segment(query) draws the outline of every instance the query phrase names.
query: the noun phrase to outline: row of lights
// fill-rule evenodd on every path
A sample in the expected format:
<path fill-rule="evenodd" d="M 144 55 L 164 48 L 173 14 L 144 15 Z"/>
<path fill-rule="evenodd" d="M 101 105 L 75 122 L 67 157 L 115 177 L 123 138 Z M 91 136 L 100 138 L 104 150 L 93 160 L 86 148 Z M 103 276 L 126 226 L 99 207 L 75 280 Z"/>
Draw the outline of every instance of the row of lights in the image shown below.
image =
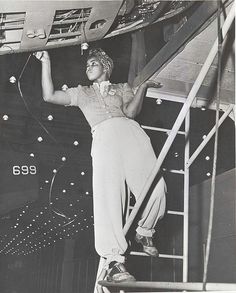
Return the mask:
<path fill-rule="evenodd" d="M 77 214 L 74 214 L 73 219 L 67 218 L 67 222 L 63 219 L 63 224 L 59 223 L 57 225 L 40 235 L 40 232 L 43 228 L 43 230 L 50 225 L 51 221 L 50 219 L 40 226 L 39 226 L 28 235 L 29 231 L 35 226 L 38 221 L 40 216 L 45 213 L 41 210 L 32 220 L 32 222 L 26 227 L 17 233 L 11 239 L 0 251 L 0 253 L 15 255 L 14 254 L 18 255 L 22 254 L 26 255 L 40 249 L 50 245 L 58 240 L 61 240 L 66 237 L 71 237 L 77 233 L 84 230 L 89 229 L 89 225 L 87 220 L 85 217 L 82 221 L 86 226 L 82 227 L 80 222 L 75 222 L 76 218 L 78 221 Z M 19 228 L 20 223 L 20 219 L 26 212 L 29 206 L 26 206 L 26 209 L 21 212 L 17 218 L 15 224 L 10 229 L 15 229 Z M 7 237 L 6 233 L 0 242 L 4 244 Z M 66 156 L 62 156 L 61 159 L 62 162 L 66 162 L 67 158 Z M 48 234 L 48 239 L 41 240 L 40 236 L 46 237 Z M 61 231 L 58 232 L 57 229 L 61 227 L 61 230 L 64 225 L 66 227 Z M 87 172 L 81 171 L 81 176 L 85 176 Z M 35 157 L 35 153 L 29 153 L 30 157 Z M 55 175 L 57 173 L 57 169 L 53 169 L 52 171 Z M 74 182 L 70 182 L 70 186 L 74 186 L 76 184 Z M 57 231 L 53 236 L 49 236 L 53 231 Z M 77 140 L 74 143 L 75 147 L 79 144 Z M 44 183 L 48 184 L 50 182 L 47 178 Z M 65 193 L 68 191 L 64 188 L 61 193 Z M 89 191 L 86 191 L 85 194 L 89 196 Z M 24 232 L 28 234 L 25 237 L 23 237 Z M 70 202 L 69 206 L 71 207 L 74 205 Z M 34 243 L 37 238 L 38 243 Z M 81 210 L 79 211 L 82 213 L 85 211 Z M 81 201 L 78 198 L 77 202 Z M 19 239 L 21 235 L 22 239 Z M 44 208 L 46 211 L 47 207 Z M 36 234 L 38 236 L 36 239 Z M 52 217 L 55 219 L 55 216 Z M 93 216 L 90 217 L 93 218 Z M 31 240 L 34 239 L 34 241 Z"/>
<path fill-rule="evenodd" d="M 9 120 L 9 116 L 6 114 L 5 113 L 2 117 L 3 120 L 5 121 Z M 44 140 L 42 136 L 38 136 L 37 139 L 37 141 L 41 143 Z M 48 115 L 47 119 L 50 121 L 52 121 L 54 119 L 52 115 L 50 115 L 52 114 Z M 74 140 L 73 144 L 74 146 L 78 146 L 79 144 L 78 140 Z"/>
<path fill-rule="evenodd" d="M 77 218 L 77 214 L 74 215 L 74 220 L 69 222 L 69 224 L 72 223 L 71 228 L 65 220 L 63 220 L 63 225 L 62 223 L 58 223 L 52 227 L 42 234 L 38 234 L 39 236 L 44 237 L 60 227 L 63 228 L 62 231 L 56 232 L 54 235 L 54 240 L 53 237 L 49 235 L 48 239 L 40 240 L 37 244 L 35 243 L 33 244 L 31 237 L 35 239 L 36 234 L 41 230 L 46 227 L 47 227 L 52 223 L 52 219 L 55 219 L 55 216 L 51 216 L 53 217 L 39 226 L 29 234 L 18 242 L 17 241 L 22 234 L 26 231 L 28 232 L 34 225 L 36 225 L 39 219 L 46 211 L 41 210 L 32 220 L 32 223 L 28 224 L 25 228 L 18 232 L 0 251 L 0 253 L 11 254 L 28 254 L 56 242 L 57 240 L 61 240 L 66 237 L 70 237 L 79 232 L 84 230 L 89 229 L 89 222 L 88 224 L 89 219 L 85 218 L 84 217 L 83 221 L 86 226 L 83 228 L 77 229 L 81 225 L 81 221 L 76 224 L 72 222 Z M 19 215 L 17 219 L 17 223 L 10 229 L 16 229 L 19 225 L 19 220 L 26 212 L 24 209 Z M 23 245 L 25 244 L 25 248 L 19 248 L 19 246 Z M 85 211 L 81 208 L 80 212 L 82 213 Z M 46 207 L 44 207 L 44 210 L 49 209 Z M 7 234 L 3 235 L 6 239 Z M 0 243 L 4 242 L 3 238 Z M 26 243 L 27 240 L 31 240 L 27 243 Z M 26 251 L 28 247 L 30 250 Z M 69 231 L 73 229 L 75 231 Z M 90 221 L 93 217 L 92 215 Z"/>

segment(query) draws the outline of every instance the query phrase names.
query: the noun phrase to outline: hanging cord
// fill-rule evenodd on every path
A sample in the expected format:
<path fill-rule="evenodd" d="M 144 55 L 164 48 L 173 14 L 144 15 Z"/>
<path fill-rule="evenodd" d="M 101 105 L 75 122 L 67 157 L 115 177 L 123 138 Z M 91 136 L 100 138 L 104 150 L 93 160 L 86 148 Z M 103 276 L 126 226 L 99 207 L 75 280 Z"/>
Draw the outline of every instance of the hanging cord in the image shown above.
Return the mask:
<path fill-rule="evenodd" d="M 63 217 L 67 222 L 62 226 L 64 227 L 70 224 L 75 221 L 76 217 L 75 217 L 72 219 L 70 218 L 64 213 L 54 207 L 53 209 L 52 206 L 52 193 L 54 184 L 56 177 L 60 170 L 64 167 L 65 163 L 64 161 L 58 168 L 54 174 L 51 180 L 49 192 L 49 199 L 48 197 L 49 203 L 48 201 L 50 211 L 54 213 L 59 216 Z M 77 150 L 73 152 L 72 151 L 71 158 L 77 151 Z"/>
<path fill-rule="evenodd" d="M 206 247 L 204 264 L 203 281 L 203 290 L 206 291 L 206 287 L 209 261 L 210 251 L 212 235 L 213 226 L 214 208 L 215 193 L 216 177 L 217 158 L 218 146 L 218 135 L 219 121 L 220 99 L 221 81 L 222 59 L 222 42 L 223 40 L 220 20 L 221 8 L 221 1 L 217 1 L 217 18 L 218 40 L 218 64 L 217 81 L 217 85 L 216 108 L 216 115 L 215 122 L 216 128 L 214 146 L 213 170 L 212 172 L 211 189 L 210 201 L 209 220 Z"/>
<path fill-rule="evenodd" d="M 22 100 L 28 112 L 32 117 L 41 127 L 47 134 L 55 143 L 59 143 L 55 137 L 51 134 L 41 122 L 31 111 L 24 97 L 22 92 L 21 87 L 20 81 L 22 76 L 29 61 L 32 55 L 32 52 L 28 57 L 25 64 L 24 65 L 22 69 L 17 82 L 17 86 Z"/>
<path fill-rule="evenodd" d="M 83 8 L 82 7 L 81 14 L 80 14 L 82 19 L 81 28 L 82 26 L 81 35 L 81 55 L 83 55 L 83 51 L 88 49 L 88 42 L 85 29 L 86 23 L 86 21 L 84 21 L 85 17 L 86 16 Z"/>
<path fill-rule="evenodd" d="M 30 53 L 20 73 L 19 77 L 17 81 L 17 87 L 19 91 L 21 99 L 22 99 L 25 106 L 28 112 L 32 117 L 48 135 L 55 143 L 59 144 L 58 140 L 53 136 L 41 122 L 31 111 L 24 97 L 22 92 L 21 87 L 20 81 L 27 65 L 32 55 L 32 53 Z M 59 170 L 63 168 L 65 164 L 65 161 L 64 163 L 60 165 L 57 171 L 53 176 L 51 181 L 49 195 L 49 207 L 50 211 L 54 212 L 55 214 L 64 218 L 68 221 L 67 223 L 62 226 L 66 226 L 73 222 L 75 219 L 76 218 L 72 219 L 72 220 L 59 210 L 51 207 L 52 203 L 52 191 L 56 176 Z M 73 152 L 72 151 L 71 158 L 77 151 L 77 150 Z"/>

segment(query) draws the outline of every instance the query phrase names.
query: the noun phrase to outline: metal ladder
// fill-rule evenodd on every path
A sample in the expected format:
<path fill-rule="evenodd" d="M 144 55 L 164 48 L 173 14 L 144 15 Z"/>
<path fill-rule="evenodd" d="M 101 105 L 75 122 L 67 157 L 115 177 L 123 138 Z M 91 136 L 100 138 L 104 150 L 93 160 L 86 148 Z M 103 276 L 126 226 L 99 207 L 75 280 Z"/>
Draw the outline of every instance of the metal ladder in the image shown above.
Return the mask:
<path fill-rule="evenodd" d="M 184 135 L 185 139 L 184 158 L 184 170 L 173 170 L 175 169 L 165 170 L 171 173 L 177 174 L 184 177 L 184 204 L 183 211 L 167 210 L 167 214 L 177 216 L 183 217 L 183 255 L 165 254 L 159 254 L 159 258 L 175 259 L 183 261 L 182 278 L 182 282 L 187 282 L 188 274 L 188 234 L 189 212 L 189 168 L 187 167 L 187 163 L 189 159 L 189 143 L 188 136 L 189 138 L 190 118 L 190 113 L 189 111 L 185 119 L 185 131 L 178 131 L 178 135 Z M 154 127 L 146 126 L 142 125 L 143 129 L 155 131 L 160 132 L 164 132 L 168 134 L 171 130 L 169 129 Z M 142 252 L 131 251 L 129 255 L 144 256 L 149 256 Z M 179 102 L 182 103 L 182 97 L 179 101 L 175 100 L 175 102 Z M 133 208 L 133 206 L 128 207 L 131 211 Z M 126 219 L 128 221 L 128 214 Z"/>
<path fill-rule="evenodd" d="M 183 250 L 183 255 L 178 257 L 183 260 L 183 283 L 157 282 L 135 282 L 129 286 L 126 284 L 108 284 L 110 282 L 102 281 L 104 276 L 100 273 L 97 280 L 100 288 L 97 292 L 111 292 L 106 288 L 111 287 L 118 287 L 121 289 L 120 293 L 125 292 L 122 288 L 128 287 L 133 288 L 171 289 L 184 290 L 203 290 L 202 283 L 187 283 L 188 271 L 188 233 L 189 189 L 189 168 L 198 155 L 213 135 L 214 135 L 215 129 L 214 127 L 209 133 L 204 141 L 194 152 L 189 159 L 189 140 L 187 139 L 185 143 L 184 168 L 184 211 L 179 214 L 179 212 L 169 211 L 169 213 L 173 213 L 184 217 Z M 155 166 L 144 187 L 140 196 L 131 212 L 131 213 L 124 227 L 124 234 L 126 235 L 141 206 L 144 199 L 156 175 L 160 169 L 167 154 L 176 136 L 179 132 L 181 125 L 185 120 L 185 138 L 188 138 L 190 122 L 190 108 L 194 101 L 198 91 L 216 55 L 218 46 L 218 40 L 216 39 L 187 97 L 188 98 L 175 97 L 161 94 L 161 99 L 171 100 L 177 102 L 182 102 L 183 106 L 163 147 L 156 162 Z M 233 5 L 225 20 L 222 30 L 222 37 L 224 39 L 235 17 L 235 7 Z M 236 284 L 207 283 L 205 288 L 208 290 L 225 290 L 229 288 L 229 290 L 236 290 Z M 222 123 L 234 108 L 234 105 L 229 105 L 218 124 Z M 164 257 L 176 258 L 176 256 L 162 255 Z M 157 94 L 153 95 L 149 95 L 149 97 L 158 98 Z M 102 262 L 100 262 L 100 269 L 102 266 Z"/>

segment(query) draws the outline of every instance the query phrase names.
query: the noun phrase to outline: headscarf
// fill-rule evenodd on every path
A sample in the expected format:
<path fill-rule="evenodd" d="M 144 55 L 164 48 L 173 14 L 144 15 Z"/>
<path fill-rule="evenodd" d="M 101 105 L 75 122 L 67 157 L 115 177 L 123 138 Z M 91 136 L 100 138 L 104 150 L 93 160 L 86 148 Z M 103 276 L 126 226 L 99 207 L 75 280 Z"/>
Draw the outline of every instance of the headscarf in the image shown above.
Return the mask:
<path fill-rule="evenodd" d="M 101 63 L 102 64 L 104 69 L 107 73 L 108 74 L 108 78 L 110 77 L 114 66 L 113 61 L 106 53 L 105 51 L 100 48 L 95 48 L 97 49 L 92 49 L 89 51 L 88 58 L 86 59 L 91 59 L 89 58 L 94 57 L 98 59 Z"/>

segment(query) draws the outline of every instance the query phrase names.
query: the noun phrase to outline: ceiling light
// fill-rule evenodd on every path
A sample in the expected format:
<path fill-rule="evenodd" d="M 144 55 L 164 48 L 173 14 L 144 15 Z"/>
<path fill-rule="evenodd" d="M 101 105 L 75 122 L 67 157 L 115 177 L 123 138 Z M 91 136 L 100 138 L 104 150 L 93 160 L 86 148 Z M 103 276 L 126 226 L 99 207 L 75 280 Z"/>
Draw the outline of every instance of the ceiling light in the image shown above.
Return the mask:
<path fill-rule="evenodd" d="M 68 87 L 65 83 L 64 86 L 63 84 L 61 88 L 64 92 L 65 91 L 69 88 Z"/>
<path fill-rule="evenodd" d="M 89 44 L 86 42 L 82 43 L 81 44 L 81 48 L 82 52 L 83 50 L 87 50 L 89 48 Z"/>
<path fill-rule="evenodd" d="M 15 83 L 16 81 L 16 80 L 15 76 L 11 76 L 9 79 L 10 83 Z"/>
<path fill-rule="evenodd" d="M 163 104 L 162 103 L 162 100 L 159 98 L 156 99 L 156 104 L 159 105 Z"/>

